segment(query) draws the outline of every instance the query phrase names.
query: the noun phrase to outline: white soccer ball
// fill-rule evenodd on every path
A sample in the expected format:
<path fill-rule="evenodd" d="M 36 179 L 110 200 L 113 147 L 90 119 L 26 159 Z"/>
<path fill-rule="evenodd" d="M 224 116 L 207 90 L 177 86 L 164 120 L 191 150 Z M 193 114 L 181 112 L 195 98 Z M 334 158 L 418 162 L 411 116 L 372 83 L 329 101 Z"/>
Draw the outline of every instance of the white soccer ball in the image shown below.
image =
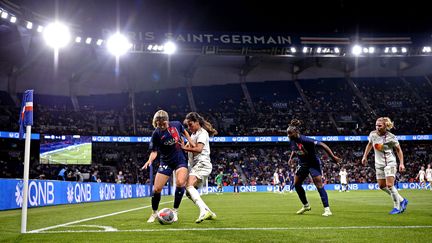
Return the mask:
<path fill-rule="evenodd" d="M 157 215 L 158 220 L 160 224 L 164 225 L 171 224 L 174 222 L 174 212 L 172 209 L 168 208 L 164 208 L 160 210 L 159 211 Z"/>

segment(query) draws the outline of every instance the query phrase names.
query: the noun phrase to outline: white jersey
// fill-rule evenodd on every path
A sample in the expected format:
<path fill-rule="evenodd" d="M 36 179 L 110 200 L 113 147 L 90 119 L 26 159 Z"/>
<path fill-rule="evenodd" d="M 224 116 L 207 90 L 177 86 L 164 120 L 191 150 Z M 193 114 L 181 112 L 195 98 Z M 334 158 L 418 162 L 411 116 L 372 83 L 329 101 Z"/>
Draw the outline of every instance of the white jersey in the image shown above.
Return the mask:
<path fill-rule="evenodd" d="M 418 176 L 419 176 L 419 180 L 421 181 L 425 181 L 425 174 L 426 174 L 424 170 L 420 170 Z"/>
<path fill-rule="evenodd" d="M 188 159 L 189 167 L 193 167 L 198 163 L 206 165 L 211 167 L 210 153 L 209 136 L 208 132 L 205 129 L 201 128 L 198 131 L 191 135 L 191 140 L 196 144 L 201 143 L 205 146 L 203 146 L 203 150 L 199 153 L 188 152 Z"/>
<path fill-rule="evenodd" d="M 428 181 L 432 181 L 432 169 L 426 169 L 426 178 Z"/>
<path fill-rule="evenodd" d="M 275 185 L 280 184 L 279 177 L 279 176 L 277 172 L 276 171 L 273 175 L 274 183 Z"/>
<path fill-rule="evenodd" d="M 340 183 L 343 184 L 347 184 L 347 172 L 345 171 L 340 171 L 339 175 L 340 177 Z"/>
<path fill-rule="evenodd" d="M 398 138 L 393 134 L 387 131 L 383 136 L 378 135 L 377 131 L 372 131 L 368 138 L 369 142 L 372 143 L 374 149 L 375 155 L 375 167 L 384 167 L 388 165 L 397 166 L 396 159 L 393 148 L 399 145 Z"/>

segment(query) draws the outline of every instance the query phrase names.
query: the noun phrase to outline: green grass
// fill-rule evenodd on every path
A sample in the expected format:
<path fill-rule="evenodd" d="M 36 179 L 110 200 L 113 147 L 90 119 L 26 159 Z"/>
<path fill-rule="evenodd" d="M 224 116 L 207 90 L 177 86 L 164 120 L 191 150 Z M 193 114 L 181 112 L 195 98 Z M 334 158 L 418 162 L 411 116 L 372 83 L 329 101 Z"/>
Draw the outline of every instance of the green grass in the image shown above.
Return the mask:
<path fill-rule="evenodd" d="M 65 232 L 30 234 L 19 234 L 21 210 L 15 210 L 0 212 L 0 242 L 80 242 L 84 241 L 113 242 L 141 242 L 145 241 L 160 242 L 283 242 L 291 241 L 314 242 L 330 241 L 335 242 L 424 242 L 432 228 L 357 228 L 343 229 L 339 227 L 356 226 L 432 226 L 432 191 L 402 190 L 400 194 L 410 200 L 407 212 L 399 215 L 387 215 L 392 207 L 391 197 L 380 191 L 353 191 L 348 193 L 328 192 L 333 216 L 329 217 L 321 216 L 323 209 L 317 192 L 306 192 L 313 210 L 303 215 L 294 214 L 302 206 L 296 194 L 252 193 L 209 195 L 203 197 L 209 206 L 218 216 L 217 220 L 205 221 L 199 225 L 194 223 L 199 211 L 192 202 L 185 198 L 180 208 L 179 221 L 171 225 L 149 224 L 146 221 L 151 212 L 150 207 L 116 215 L 92 220 L 75 224 L 70 227 L 61 227 L 49 230 L 49 232 L 59 231 L 102 230 L 98 228 L 79 225 L 97 225 L 115 227 L 119 232 Z M 28 230 L 33 230 L 83 219 L 150 205 L 150 198 L 126 200 L 36 208 L 29 209 L 28 220 Z M 272 230 L 214 230 L 218 228 L 281 228 Z M 159 207 L 172 207 L 172 197 L 163 197 L 161 202 L 170 202 Z M 202 230 L 181 230 L 194 228 Z M 177 229 L 180 231 L 166 231 L 170 229 Z"/>
<path fill-rule="evenodd" d="M 53 153 L 41 155 L 41 163 L 58 164 L 91 164 L 91 153 L 92 149 L 91 147 L 91 143 L 87 143 L 89 144 L 83 144 L 73 148 L 71 148 L 68 150 L 63 150 Z"/>

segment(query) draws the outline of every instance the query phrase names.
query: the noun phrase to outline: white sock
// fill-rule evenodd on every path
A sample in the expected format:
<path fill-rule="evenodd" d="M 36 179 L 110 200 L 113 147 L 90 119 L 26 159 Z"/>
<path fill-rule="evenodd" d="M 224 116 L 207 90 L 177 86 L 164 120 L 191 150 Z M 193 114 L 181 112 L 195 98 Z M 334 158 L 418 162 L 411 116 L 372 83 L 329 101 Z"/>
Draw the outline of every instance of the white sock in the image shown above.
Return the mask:
<path fill-rule="evenodd" d="M 194 202 L 199 208 L 200 210 L 200 214 L 206 213 L 205 212 L 207 209 L 208 211 L 208 207 L 207 206 L 201 198 L 199 193 L 196 189 L 195 187 L 191 186 L 186 188 L 190 196 Z"/>
<path fill-rule="evenodd" d="M 391 195 L 391 194 L 390 190 L 386 187 L 380 189 L 385 192 L 389 195 Z"/>
<path fill-rule="evenodd" d="M 390 188 L 389 189 L 391 193 L 391 196 L 393 200 L 394 204 L 394 208 L 398 208 L 396 209 L 400 210 L 400 197 L 401 197 L 398 192 L 396 188 L 393 186 Z"/>
<path fill-rule="evenodd" d="M 330 211 L 330 207 L 324 207 L 324 210 L 328 211 L 326 210 Z"/>

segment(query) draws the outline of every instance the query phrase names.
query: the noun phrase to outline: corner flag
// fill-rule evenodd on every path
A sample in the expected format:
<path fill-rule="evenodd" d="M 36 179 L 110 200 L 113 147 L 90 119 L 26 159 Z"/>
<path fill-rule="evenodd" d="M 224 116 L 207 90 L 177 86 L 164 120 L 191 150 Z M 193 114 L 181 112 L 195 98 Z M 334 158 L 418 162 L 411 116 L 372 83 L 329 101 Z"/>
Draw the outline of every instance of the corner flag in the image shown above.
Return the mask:
<path fill-rule="evenodd" d="M 20 129 L 19 130 L 19 138 L 22 139 L 24 134 L 25 128 L 26 126 L 30 126 L 33 125 L 33 90 L 28 90 L 24 93 L 23 97 L 19 122 Z"/>
<path fill-rule="evenodd" d="M 25 146 L 24 161 L 23 184 L 23 195 L 21 225 L 21 233 L 26 233 L 27 225 L 27 214 L 28 192 L 29 169 L 30 159 L 30 153 L 31 131 L 31 127 L 33 124 L 33 90 L 26 90 L 23 97 L 19 122 L 20 127 L 19 134 L 19 138 L 22 139 L 24 134 L 24 128 L 26 132 Z"/>

